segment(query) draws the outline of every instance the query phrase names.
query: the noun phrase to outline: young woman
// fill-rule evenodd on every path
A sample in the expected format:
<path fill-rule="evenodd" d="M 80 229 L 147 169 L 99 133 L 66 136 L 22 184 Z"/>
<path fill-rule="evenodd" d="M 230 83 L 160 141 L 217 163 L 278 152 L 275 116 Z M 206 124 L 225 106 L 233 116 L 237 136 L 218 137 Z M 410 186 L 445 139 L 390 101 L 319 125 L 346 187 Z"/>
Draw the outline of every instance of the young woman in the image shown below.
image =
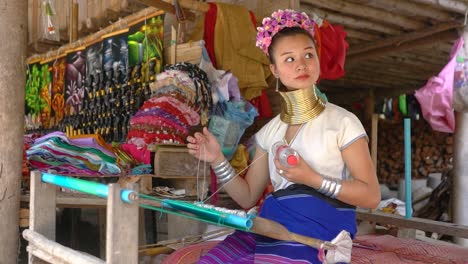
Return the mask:
<path fill-rule="evenodd" d="M 279 10 L 270 17 L 263 20 L 263 26 L 258 28 L 257 45 L 269 56 L 271 63 L 270 68 L 275 77 L 287 88 L 279 92 L 283 100 L 281 113 L 264 126 L 255 136 L 257 145 L 254 158 L 245 178 L 235 177 L 234 171 L 222 153 L 220 146 L 213 135 L 206 129 L 187 138 L 189 153 L 196 157 L 209 163 L 222 184 L 230 196 L 243 208 L 249 208 L 255 205 L 270 179 L 275 191 L 265 199 L 259 215 L 280 223 L 292 232 L 329 241 L 336 237 L 340 231 L 347 230 L 353 238 L 356 232 L 355 207 L 375 208 L 380 200 L 380 191 L 374 167 L 369 154 L 367 137 L 363 126 L 355 115 L 336 105 L 324 102 L 315 92 L 315 85 L 320 75 L 320 66 L 314 39 L 314 22 L 308 18 L 306 14 L 290 10 Z M 200 259 L 200 263 L 319 263 L 316 250 L 304 245 L 287 241 L 280 241 L 243 232 L 236 232 Z M 277 142 L 283 142 L 297 151 L 299 155 L 297 164 L 291 167 L 282 165 L 272 152 L 272 146 Z"/>

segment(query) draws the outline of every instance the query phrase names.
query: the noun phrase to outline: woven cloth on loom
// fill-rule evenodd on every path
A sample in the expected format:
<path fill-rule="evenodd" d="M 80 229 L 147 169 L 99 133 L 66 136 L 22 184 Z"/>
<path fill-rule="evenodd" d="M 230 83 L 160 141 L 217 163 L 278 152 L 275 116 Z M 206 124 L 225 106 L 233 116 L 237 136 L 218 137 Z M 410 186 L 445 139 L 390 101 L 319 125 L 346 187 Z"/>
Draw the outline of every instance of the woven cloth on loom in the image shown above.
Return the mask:
<path fill-rule="evenodd" d="M 457 246 L 432 244 L 418 240 L 397 238 L 389 235 L 363 235 L 358 237 L 352 242 L 359 243 L 365 247 L 361 247 L 353 246 L 351 264 L 385 264 L 389 263 L 394 264 L 425 264 L 429 263 L 446 264 L 457 264 L 468 263 L 468 249 Z M 217 241 L 210 241 L 208 242 L 196 244 L 181 248 L 177 250 L 163 260 L 162 264 L 177 263 L 195 263 L 199 257 L 205 254 L 219 242 Z M 370 249 L 364 248 L 369 246 Z"/>
<path fill-rule="evenodd" d="M 373 235 L 363 235 L 356 238 L 353 242 L 375 248 L 373 249 L 366 249 L 354 246 L 352 252 L 352 263 L 360 264 L 383 263 L 402 264 L 415 263 L 459 264 L 468 263 L 468 249 L 455 245 L 444 245 L 434 244 L 412 239 L 407 239 L 399 238 L 388 235 L 383 235 L 379 236 Z"/>

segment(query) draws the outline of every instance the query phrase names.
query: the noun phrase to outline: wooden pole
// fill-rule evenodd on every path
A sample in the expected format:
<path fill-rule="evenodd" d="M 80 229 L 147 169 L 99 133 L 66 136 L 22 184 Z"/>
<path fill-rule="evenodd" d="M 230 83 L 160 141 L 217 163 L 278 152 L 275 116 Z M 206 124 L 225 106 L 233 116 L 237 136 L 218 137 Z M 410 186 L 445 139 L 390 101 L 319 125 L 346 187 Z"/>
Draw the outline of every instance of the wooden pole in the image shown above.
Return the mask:
<path fill-rule="evenodd" d="M 468 154 L 468 144 L 467 140 L 468 132 L 468 113 L 464 112 L 455 112 L 456 117 L 454 139 L 454 177 L 452 186 L 452 190 L 454 195 L 452 199 L 453 203 L 453 213 L 454 223 L 464 225 L 468 225 L 468 170 L 468 164 L 466 158 Z M 464 42 L 462 49 L 464 48 L 465 54 L 468 54 L 468 26 L 465 26 L 462 35 Z M 468 239 L 460 239 L 456 239 L 457 244 L 466 247 L 468 246 Z"/>
<path fill-rule="evenodd" d="M 82 253 L 64 246 L 54 241 L 49 239 L 41 234 L 28 229 L 23 231 L 24 238 L 30 243 L 27 249 L 30 253 L 48 262 L 53 263 L 59 263 L 82 264 L 105 264 L 105 262 L 100 259 L 95 257 L 88 254 Z"/>
<path fill-rule="evenodd" d="M 31 230 L 40 234 L 46 238 L 51 240 L 55 240 L 56 232 L 56 211 L 55 213 L 56 205 L 56 187 L 46 183 L 42 183 L 41 178 L 41 173 L 37 171 L 33 171 L 31 174 L 30 184 L 31 188 L 30 203 L 30 230 Z M 30 254 L 29 255 L 29 264 L 43 263 L 42 261 Z"/>
<path fill-rule="evenodd" d="M 106 251 L 106 263 L 119 264 L 129 264 L 138 263 L 138 243 L 139 217 L 138 202 L 136 201 L 131 204 L 123 202 L 120 194 L 121 190 L 118 184 L 109 184 L 109 189 L 107 210 Z M 129 188 L 138 192 L 137 186 L 133 186 L 133 188 Z"/>
<path fill-rule="evenodd" d="M 376 113 L 372 114 L 371 129 L 371 157 L 375 167 L 375 169 L 377 169 L 378 149 L 378 118 L 379 120 L 378 114 L 374 114 Z"/>
<path fill-rule="evenodd" d="M 79 17 L 79 7 L 77 2 L 76 4 L 74 0 L 70 0 L 70 4 L 69 5 L 70 9 L 69 20 L 69 43 L 71 43 L 77 40 L 78 38 Z"/>
<path fill-rule="evenodd" d="M 26 56 L 28 17 L 28 1 L 2 1 L 0 5 L 0 39 L 4 40 L 0 48 L 0 98 L 0 219 L 0 263 L 5 264 L 16 264 L 17 260 L 19 235 L 18 231 L 19 225 L 20 186 L 22 171 L 24 103 L 25 69 L 23 62 Z"/>

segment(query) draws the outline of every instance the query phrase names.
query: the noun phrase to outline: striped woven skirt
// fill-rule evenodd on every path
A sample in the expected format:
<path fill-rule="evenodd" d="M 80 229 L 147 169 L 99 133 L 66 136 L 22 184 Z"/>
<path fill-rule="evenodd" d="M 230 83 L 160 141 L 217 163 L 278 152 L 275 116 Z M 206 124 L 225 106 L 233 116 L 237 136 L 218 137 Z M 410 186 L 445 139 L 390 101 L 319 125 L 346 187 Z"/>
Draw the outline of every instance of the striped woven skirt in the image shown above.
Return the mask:
<path fill-rule="evenodd" d="M 294 184 L 285 189 L 274 192 L 266 198 L 260 212 L 259 216 L 275 221 L 283 225 L 291 232 L 323 240 L 330 241 L 336 237 L 340 231 L 345 230 L 349 232 L 353 239 L 356 232 L 355 208 L 339 201 L 322 195 L 306 185 Z M 204 264 L 249 263 L 264 264 L 279 263 L 321 263 L 318 256 L 318 250 L 296 242 L 275 240 L 270 238 L 242 231 L 236 231 L 201 258 L 198 263 Z"/>

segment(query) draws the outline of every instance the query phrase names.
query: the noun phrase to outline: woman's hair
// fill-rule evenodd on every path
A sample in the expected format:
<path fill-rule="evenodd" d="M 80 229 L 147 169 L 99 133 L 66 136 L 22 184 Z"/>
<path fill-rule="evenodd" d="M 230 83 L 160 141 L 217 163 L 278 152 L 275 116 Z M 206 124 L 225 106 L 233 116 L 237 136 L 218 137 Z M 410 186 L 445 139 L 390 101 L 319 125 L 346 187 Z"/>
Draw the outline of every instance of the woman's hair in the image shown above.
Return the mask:
<path fill-rule="evenodd" d="M 300 35 L 303 35 L 309 38 L 313 42 L 314 46 L 315 47 L 316 47 L 314 38 L 309 34 L 309 32 L 302 28 L 298 27 L 285 27 L 273 36 L 271 43 L 268 47 L 268 56 L 271 64 L 275 64 L 275 59 L 273 55 L 275 46 L 279 40 L 285 37 Z"/>

